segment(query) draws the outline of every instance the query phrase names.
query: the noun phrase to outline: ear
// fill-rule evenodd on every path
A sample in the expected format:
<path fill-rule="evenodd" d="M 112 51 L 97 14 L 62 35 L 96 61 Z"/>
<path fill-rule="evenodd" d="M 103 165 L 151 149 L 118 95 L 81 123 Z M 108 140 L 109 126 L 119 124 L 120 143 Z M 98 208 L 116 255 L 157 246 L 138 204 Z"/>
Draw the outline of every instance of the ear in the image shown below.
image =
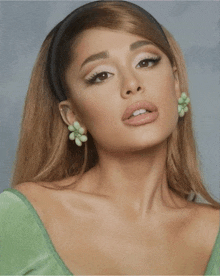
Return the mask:
<path fill-rule="evenodd" d="M 72 125 L 73 125 L 74 122 L 77 121 L 80 123 L 81 127 L 83 127 L 86 133 L 86 129 L 78 115 L 74 111 L 71 103 L 67 100 L 59 103 L 59 108 L 61 116 L 63 120 L 67 125 L 67 126 Z"/>
<path fill-rule="evenodd" d="M 179 79 L 179 75 L 178 70 L 176 66 L 175 66 L 171 69 L 173 69 L 173 73 L 175 85 L 175 89 L 177 100 L 180 96 L 181 98 L 181 92 Z"/>
<path fill-rule="evenodd" d="M 64 122 L 68 125 L 70 125 L 74 123 L 75 119 L 75 115 L 72 109 L 72 107 L 69 101 L 63 101 L 59 103 L 59 108 L 61 116 Z"/>

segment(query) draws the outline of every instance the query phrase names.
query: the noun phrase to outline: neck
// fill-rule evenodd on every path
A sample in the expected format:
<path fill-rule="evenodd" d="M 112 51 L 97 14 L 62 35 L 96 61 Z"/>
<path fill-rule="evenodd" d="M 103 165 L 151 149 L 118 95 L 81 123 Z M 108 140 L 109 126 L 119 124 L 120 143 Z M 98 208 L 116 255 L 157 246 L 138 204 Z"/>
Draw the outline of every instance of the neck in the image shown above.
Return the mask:
<path fill-rule="evenodd" d="M 118 152 L 114 154 L 104 151 L 99 150 L 99 163 L 92 169 L 95 176 L 95 180 L 89 189 L 94 194 L 104 196 L 119 210 L 129 216 L 133 216 L 140 221 L 145 220 L 146 216 L 157 215 L 177 207 L 173 198 L 178 198 L 174 193 L 169 190 L 167 180 L 166 171 L 167 141 L 153 148 L 144 151 L 134 152 L 127 154 Z"/>

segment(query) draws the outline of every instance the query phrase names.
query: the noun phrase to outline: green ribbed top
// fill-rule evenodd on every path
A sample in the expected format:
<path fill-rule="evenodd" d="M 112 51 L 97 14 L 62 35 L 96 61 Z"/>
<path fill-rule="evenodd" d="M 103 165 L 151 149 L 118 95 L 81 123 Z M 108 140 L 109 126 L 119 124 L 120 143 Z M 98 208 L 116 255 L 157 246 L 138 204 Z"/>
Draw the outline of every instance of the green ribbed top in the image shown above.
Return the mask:
<path fill-rule="evenodd" d="M 45 228 L 38 214 L 28 199 L 16 189 L 9 188 L 0 193 L 0 251 L 0 275 L 73 275 L 66 266 L 54 247 L 46 229 Z"/>
<path fill-rule="evenodd" d="M 57 252 L 38 214 L 28 199 L 21 193 L 17 189 L 9 188 L 3 191 L 0 195 L 0 275 L 74 275 L 69 270 Z M 220 229 L 219 231 L 204 275 L 220 275 Z"/>

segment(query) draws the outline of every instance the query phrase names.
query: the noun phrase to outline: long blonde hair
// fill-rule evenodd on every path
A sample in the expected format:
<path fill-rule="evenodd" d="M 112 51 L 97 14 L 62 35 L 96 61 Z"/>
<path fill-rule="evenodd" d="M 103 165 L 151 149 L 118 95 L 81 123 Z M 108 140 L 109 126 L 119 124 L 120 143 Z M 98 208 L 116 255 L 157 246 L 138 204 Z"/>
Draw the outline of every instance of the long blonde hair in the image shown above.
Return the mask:
<path fill-rule="evenodd" d="M 89 140 L 80 147 L 68 139 L 69 131 L 60 114 L 58 106 L 59 102 L 52 90 L 48 79 L 47 68 L 48 51 L 55 33 L 56 27 L 53 28 L 44 41 L 34 65 L 25 101 L 17 151 L 12 174 L 11 188 L 21 183 L 28 182 L 54 182 L 77 175 L 80 177 L 87 171 L 96 165 L 98 161 L 98 156 L 93 138 L 89 132 L 87 134 Z M 180 90 L 189 96 L 187 75 L 184 58 L 181 50 L 178 44 L 170 33 L 165 27 L 161 26 L 168 40 L 170 47 L 166 43 L 161 31 L 139 10 L 134 9 L 137 6 L 132 3 L 124 1 L 97 1 L 96 6 L 86 10 L 81 8 L 69 35 L 63 43 L 62 57 L 64 72 L 72 60 L 69 58 L 71 46 L 76 41 L 79 34 L 84 30 L 99 27 L 103 27 L 115 30 L 123 31 L 146 38 L 154 42 L 168 57 L 172 65 L 176 65 L 178 72 L 180 84 Z M 191 104 L 189 104 L 189 109 L 183 118 L 179 118 L 177 126 L 173 133 L 168 137 L 167 172 L 168 185 L 170 189 L 183 198 L 188 199 L 191 193 L 195 195 L 192 201 L 194 201 L 199 194 L 214 207 L 220 209 L 220 204 L 210 196 L 205 187 L 201 167 L 201 162 L 198 157 L 197 152 L 197 147 L 194 136 L 192 124 L 192 111 Z M 61 187 L 54 183 L 54 189 L 62 189 L 66 186 Z M 70 97 L 67 89 L 66 94 L 67 98 Z M 76 25 L 79 19 L 80 24 Z"/>

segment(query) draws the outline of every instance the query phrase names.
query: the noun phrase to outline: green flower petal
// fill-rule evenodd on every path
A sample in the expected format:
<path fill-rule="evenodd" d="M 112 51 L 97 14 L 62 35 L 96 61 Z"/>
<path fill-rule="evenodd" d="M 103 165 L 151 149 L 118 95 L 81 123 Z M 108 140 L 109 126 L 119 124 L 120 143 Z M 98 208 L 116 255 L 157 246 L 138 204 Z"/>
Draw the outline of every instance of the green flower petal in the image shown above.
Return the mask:
<path fill-rule="evenodd" d="M 184 115 L 184 111 L 183 109 L 180 113 L 180 117 L 183 117 Z"/>
<path fill-rule="evenodd" d="M 68 127 L 69 131 L 74 131 L 74 126 L 73 125 L 69 125 Z"/>
<path fill-rule="evenodd" d="M 187 106 L 184 108 L 184 112 L 187 112 L 188 111 L 188 107 Z"/>
<path fill-rule="evenodd" d="M 70 140 L 74 140 L 75 139 L 75 135 L 73 131 L 69 136 L 69 137 Z"/>
<path fill-rule="evenodd" d="M 84 130 L 81 126 L 78 131 L 79 131 L 80 134 L 83 134 L 84 132 Z"/>
<path fill-rule="evenodd" d="M 187 96 L 185 92 L 184 91 L 181 95 L 182 98 L 185 99 L 187 98 Z"/>
<path fill-rule="evenodd" d="M 75 128 L 76 129 L 78 130 L 80 127 L 80 125 L 78 121 L 75 121 L 73 125 Z"/>
<path fill-rule="evenodd" d="M 178 105 L 178 112 L 180 113 L 182 109 L 182 106 L 180 105 Z"/>
<path fill-rule="evenodd" d="M 188 98 L 184 101 L 188 104 L 190 102 L 190 98 Z"/>
<path fill-rule="evenodd" d="M 82 142 L 86 142 L 87 140 L 87 136 L 85 135 L 83 135 L 79 138 Z"/>
<path fill-rule="evenodd" d="M 183 98 L 179 98 L 178 101 L 179 104 L 181 104 L 185 101 L 184 100 Z"/>
<path fill-rule="evenodd" d="M 81 146 L 82 144 L 82 142 L 77 138 L 76 137 L 75 142 L 78 146 Z"/>

